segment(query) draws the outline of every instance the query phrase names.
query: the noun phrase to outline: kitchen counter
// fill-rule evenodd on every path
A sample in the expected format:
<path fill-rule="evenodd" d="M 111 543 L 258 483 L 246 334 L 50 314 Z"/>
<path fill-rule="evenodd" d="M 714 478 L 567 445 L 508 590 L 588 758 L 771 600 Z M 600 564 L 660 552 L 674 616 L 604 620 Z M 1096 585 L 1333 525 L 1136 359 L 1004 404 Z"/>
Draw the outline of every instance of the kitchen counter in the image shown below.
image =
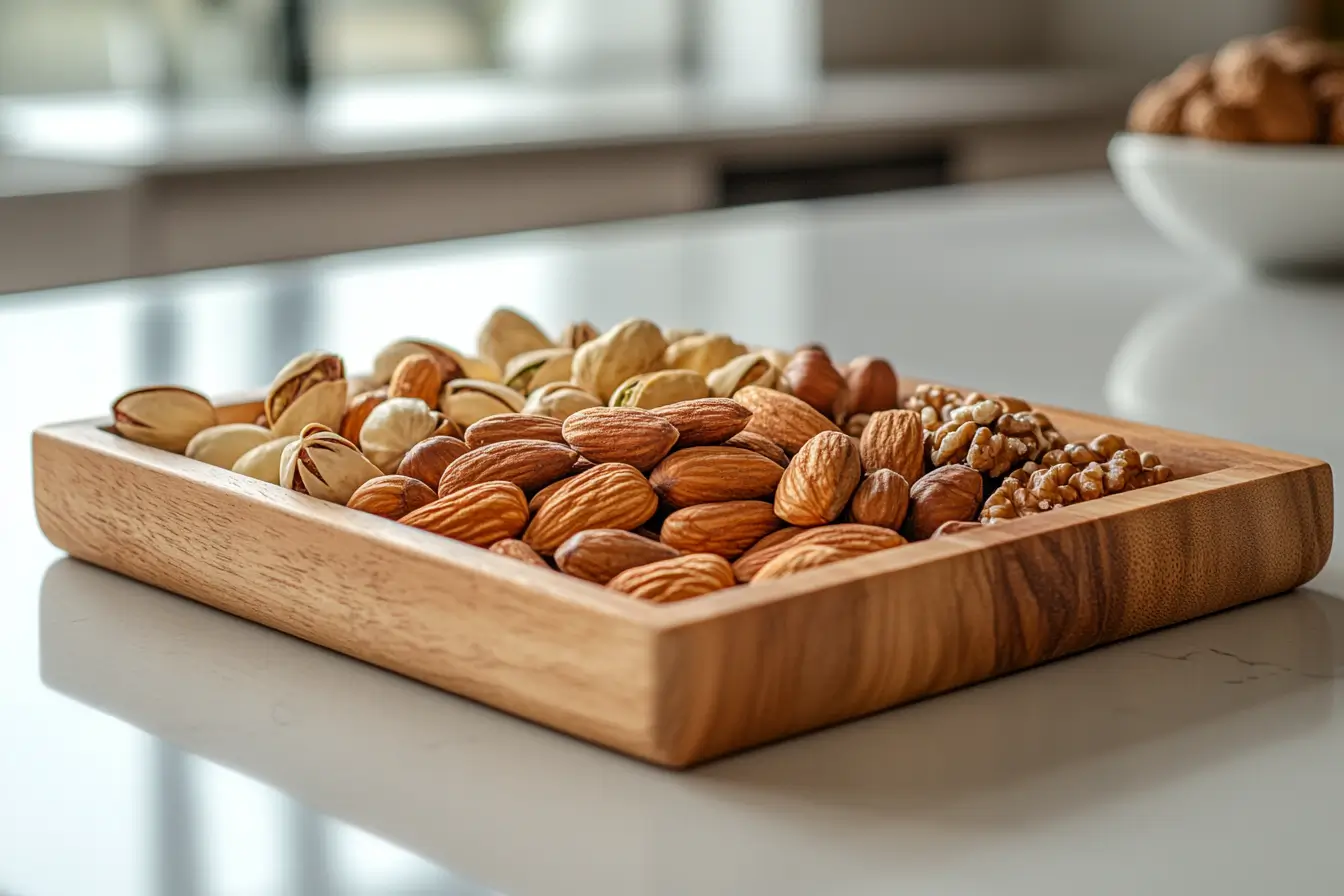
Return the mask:
<path fill-rule="evenodd" d="M 26 486 L 13 485 L 0 507 L 0 545 L 8 581 L 0 614 L 0 894 L 74 894 L 655 893 L 1332 894 L 1344 888 L 1344 772 L 1344 559 L 1337 559 L 1306 589 L 1016 675 L 679 773 L 655 769 L 63 557 L 37 531 Z M 412 331 L 466 347 L 494 304 L 516 305 L 553 331 L 576 317 L 607 325 L 630 315 L 728 330 L 747 340 L 786 346 L 820 338 L 839 356 L 885 353 L 906 371 L 1344 462 L 1344 426 L 1321 385 L 1344 382 L 1344 286 L 1250 283 L 1177 253 L 1152 232 L 1104 177 L 1079 177 L 921 191 L 883 198 L 766 206 L 659 220 L 512 235 L 166 278 L 108 283 L 0 300 L 0 377 L 12 385 L 0 427 L 0 458 L 24 481 L 30 430 L 43 422 L 99 414 L 122 388 L 171 380 L 219 393 L 259 385 L 296 352 L 330 346 L 359 368 L 384 342 Z"/>

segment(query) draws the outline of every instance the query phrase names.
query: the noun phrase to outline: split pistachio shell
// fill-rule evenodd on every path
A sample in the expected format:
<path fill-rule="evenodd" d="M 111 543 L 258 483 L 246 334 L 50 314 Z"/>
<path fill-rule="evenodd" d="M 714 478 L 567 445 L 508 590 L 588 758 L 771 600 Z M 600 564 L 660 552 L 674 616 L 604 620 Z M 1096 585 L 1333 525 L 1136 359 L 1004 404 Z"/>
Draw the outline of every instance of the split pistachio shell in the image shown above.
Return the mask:
<path fill-rule="evenodd" d="M 535 389 L 552 382 L 561 382 L 570 380 L 574 350 L 565 348 L 550 348 L 526 352 L 513 358 L 505 370 L 504 383 L 510 388 L 524 395 Z"/>
<path fill-rule="evenodd" d="M 614 407 L 627 407 L 651 409 L 679 402 L 705 398 L 709 397 L 709 389 L 704 377 L 692 370 L 664 370 L 632 377 L 620 386 L 613 395 L 610 404 Z"/>
<path fill-rule="evenodd" d="M 573 379 L 581 388 L 606 402 L 620 385 L 631 377 L 660 368 L 667 345 L 662 333 L 657 326 L 646 320 L 633 319 L 623 322 L 596 339 L 584 344 L 576 351 L 573 363 Z"/>
<path fill-rule="evenodd" d="M 600 333 L 594 325 L 586 321 L 580 321 L 569 324 L 562 333 L 560 338 L 557 342 L 558 346 L 571 349 L 576 349 L 580 346 L 599 337 Z"/>
<path fill-rule="evenodd" d="M 235 423 L 213 426 L 199 432 L 186 447 L 185 453 L 187 457 L 218 467 L 229 469 L 247 452 L 273 439 L 273 433 L 264 427 L 246 423 Z"/>
<path fill-rule="evenodd" d="M 518 355 L 539 349 L 553 347 L 553 343 L 534 322 L 512 309 L 503 308 L 495 311 L 487 321 L 478 336 L 478 355 L 491 360 L 502 369 L 506 369 L 509 361 Z"/>
<path fill-rule="evenodd" d="M 387 345 L 375 356 L 372 377 L 374 387 L 388 385 L 398 364 L 407 357 L 414 354 L 428 354 L 439 363 L 442 376 L 445 381 L 463 376 L 465 367 L 463 363 L 464 359 L 458 352 L 440 343 L 430 340 L 418 338 L 403 338 Z"/>
<path fill-rule="evenodd" d="M 209 399 L 197 392 L 174 386 L 156 386 L 131 391 L 118 398 L 112 405 L 115 431 L 127 439 L 176 453 L 183 453 L 191 441 L 199 432 L 215 425 L 217 421 L 216 411 Z"/>
<path fill-rule="evenodd" d="M 345 505 L 358 487 L 366 482 L 383 474 L 357 447 L 336 433 L 317 425 L 305 426 L 298 439 L 283 448 L 280 467 L 280 484 L 288 488 L 324 500 Z"/>
<path fill-rule="evenodd" d="M 792 359 L 793 354 L 779 349 L 769 348 L 765 348 L 757 350 L 780 371 L 784 370 Z"/>
<path fill-rule="evenodd" d="M 670 369 L 683 369 L 695 371 L 703 377 L 737 357 L 747 353 L 746 347 L 724 334 L 698 334 L 685 337 L 669 345 L 664 355 L 664 366 Z"/>
<path fill-rule="evenodd" d="M 232 466 L 233 472 L 276 485 L 280 485 L 280 471 L 282 455 L 285 447 L 298 440 L 298 436 L 292 435 L 272 439 L 244 453 Z"/>
<path fill-rule="evenodd" d="M 601 406 L 602 402 L 594 396 L 582 390 L 571 382 L 559 382 L 545 385 L 530 393 L 523 409 L 524 413 L 546 416 L 563 421 L 574 413 L 588 408 Z"/>
<path fill-rule="evenodd" d="M 504 385 L 483 380 L 459 379 L 445 384 L 440 399 L 440 411 L 464 429 L 482 418 L 496 414 L 521 412 L 524 404 L 523 396 Z"/>
<path fill-rule="evenodd" d="M 664 331 L 664 337 L 667 343 L 671 344 L 692 336 L 702 335 L 705 331 L 701 329 L 691 328 L 669 328 Z"/>
<path fill-rule="evenodd" d="M 774 366 L 763 353 L 757 352 L 739 356 L 713 371 L 707 377 L 708 385 L 713 396 L 730 398 L 740 389 L 750 385 L 773 389 L 777 388 L 781 378 L 780 369 Z"/>
<path fill-rule="evenodd" d="M 338 356 L 325 352 L 309 352 L 294 359 L 281 370 L 271 385 L 264 402 L 265 417 L 276 435 L 298 434 L 308 423 L 320 423 L 329 428 L 338 429 L 345 411 L 348 395 L 348 384 L 344 377 L 344 364 Z"/>
<path fill-rule="evenodd" d="M 421 399 L 405 397 L 387 399 L 375 407 L 366 419 L 360 431 L 359 444 L 366 457 L 385 474 L 394 473 L 406 453 L 417 444 L 430 436 L 440 424 L 440 416 Z"/>
<path fill-rule="evenodd" d="M 484 358 L 464 356 L 459 358 L 463 373 L 461 378 L 487 381 L 494 383 L 503 383 L 503 371 L 494 361 Z"/>

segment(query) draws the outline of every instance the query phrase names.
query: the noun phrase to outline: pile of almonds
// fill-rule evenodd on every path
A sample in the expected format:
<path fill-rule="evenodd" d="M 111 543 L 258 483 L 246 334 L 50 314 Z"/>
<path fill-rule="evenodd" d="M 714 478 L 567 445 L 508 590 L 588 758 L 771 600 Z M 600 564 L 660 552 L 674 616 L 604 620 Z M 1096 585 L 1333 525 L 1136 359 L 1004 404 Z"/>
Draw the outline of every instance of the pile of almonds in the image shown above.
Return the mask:
<path fill-rule="evenodd" d="M 888 361 L 864 356 L 839 369 L 820 345 L 789 352 L 750 349 L 721 334 L 666 332 L 644 319 L 626 321 L 601 334 L 588 323 L 573 324 L 554 342 L 531 321 L 507 309 L 494 312 L 480 335 L 475 358 L 423 338 L 399 340 L 380 351 L 367 382 L 347 376 L 342 359 L 327 352 L 308 352 L 285 366 L 271 384 L 256 422 L 220 424 L 210 399 L 188 389 L 167 385 L 131 391 L 114 402 L 114 431 L 127 438 L 309 495 L 593 582 L 653 602 L 677 601 L 747 582 L 762 582 L 840 560 L 1166 481 L 1172 471 L 1111 434 L 1070 445 L 1044 415 L 1017 399 L 923 385 L 902 401 L 897 375 Z"/>
<path fill-rule="evenodd" d="M 1147 86 L 1135 99 L 1129 112 L 1128 127 L 1135 132 L 1188 136 L 1220 141 L 1283 143 L 1344 143 L 1344 53 L 1298 29 L 1285 29 L 1261 37 L 1241 38 L 1227 43 L 1213 57 L 1201 56 L 1187 60 L 1170 75 Z"/>

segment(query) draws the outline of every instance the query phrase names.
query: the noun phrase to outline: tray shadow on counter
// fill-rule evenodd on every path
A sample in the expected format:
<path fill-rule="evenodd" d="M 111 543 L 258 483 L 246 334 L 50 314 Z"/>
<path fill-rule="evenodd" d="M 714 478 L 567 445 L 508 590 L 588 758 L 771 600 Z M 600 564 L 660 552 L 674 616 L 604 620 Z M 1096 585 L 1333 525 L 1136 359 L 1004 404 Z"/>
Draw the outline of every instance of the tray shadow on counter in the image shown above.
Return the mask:
<path fill-rule="evenodd" d="M 715 825 L 670 833 L 674 816 L 725 814 L 795 829 L 834 824 L 838 810 L 880 822 L 999 829 L 1066 815 L 1318 726 L 1332 711 L 1332 680 L 1344 658 L 1344 602 L 1308 588 L 930 700 L 708 764 L 691 772 L 673 773 L 593 748 L 576 740 L 69 558 L 48 568 L 41 592 L 41 675 L 48 686 L 190 751 L 277 787 L 312 806 L 507 892 L 529 890 L 555 873 L 582 874 L 584 886 L 635 890 L 650 868 L 678 862 L 687 846 L 721 852 Z M 595 841 L 619 858 L 599 868 L 575 863 Z M 498 845 L 501 837 L 535 861 L 515 864 Z"/>

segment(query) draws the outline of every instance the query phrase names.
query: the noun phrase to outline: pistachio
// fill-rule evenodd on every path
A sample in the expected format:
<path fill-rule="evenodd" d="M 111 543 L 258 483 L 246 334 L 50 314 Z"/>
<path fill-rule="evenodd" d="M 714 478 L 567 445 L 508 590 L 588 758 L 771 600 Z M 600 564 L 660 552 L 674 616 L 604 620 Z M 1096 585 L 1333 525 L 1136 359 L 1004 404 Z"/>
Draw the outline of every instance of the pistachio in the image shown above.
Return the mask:
<path fill-rule="evenodd" d="M 559 382 L 548 384 L 530 392 L 523 409 L 523 413 L 550 417 L 563 421 L 572 414 L 585 409 L 603 405 L 600 400 L 570 382 Z"/>
<path fill-rule="evenodd" d="M 404 338 L 396 341 L 384 347 L 375 357 L 372 377 L 375 387 L 389 384 L 399 363 L 407 357 L 414 354 L 428 354 L 439 364 L 441 380 L 446 381 L 463 377 L 465 366 L 461 355 L 448 347 L 434 341 L 417 338 Z"/>
<path fill-rule="evenodd" d="M 557 342 L 559 346 L 571 349 L 576 349 L 582 345 L 599 337 L 600 333 L 594 325 L 586 321 L 580 321 L 568 325 Z"/>
<path fill-rule="evenodd" d="M 462 355 L 459 359 L 462 371 L 460 378 L 486 381 L 499 384 L 503 384 L 503 373 L 502 368 L 490 359 Z"/>
<path fill-rule="evenodd" d="M 488 358 L 502 369 L 507 368 L 508 362 L 517 355 L 539 349 L 553 347 L 553 343 L 534 322 L 512 309 L 502 308 L 496 310 L 487 321 L 478 336 L 478 354 L 483 358 Z"/>
<path fill-rule="evenodd" d="M 349 441 L 319 424 L 309 424 L 303 428 L 298 438 L 282 450 L 280 468 L 280 484 L 292 490 L 331 502 L 346 504 L 357 489 L 366 482 L 379 476 L 383 473 Z M 390 399 L 389 403 L 404 399 Z"/>
<path fill-rule="evenodd" d="M 627 407 L 651 409 L 679 402 L 705 398 L 709 397 L 709 389 L 703 376 L 692 370 L 664 370 L 632 377 L 620 386 L 613 394 L 610 405 L 614 407 Z"/>
<path fill-rule="evenodd" d="M 782 377 L 780 370 L 761 352 L 753 352 L 736 357 L 707 375 L 707 380 L 712 396 L 730 398 L 739 390 L 747 386 L 755 386 L 774 389 L 780 384 Z"/>
<path fill-rule="evenodd" d="M 298 440 L 298 436 L 291 435 L 272 439 L 244 453 L 231 467 L 233 472 L 276 485 L 280 485 L 280 469 L 283 452 L 288 445 Z"/>
<path fill-rule="evenodd" d="M 389 398 L 371 410 L 360 432 L 359 445 L 370 461 L 386 474 L 394 473 L 406 453 L 423 440 L 429 438 L 439 425 L 440 417 L 423 400 L 416 398 Z"/>
<path fill-rule="evenodd" d="M 580 387 L 603 401 L 609 400 L 614 391 L 630 377 L 657 369 L 661 364 L 667 345 L 660 330 L 649 321 L 636 319 L 622 322 L 600 337 L 585 344 L 576 351 L 573 363 L 573 379 Z"/>
<path fill-rule="evenodd" d="M 464 429 L 484 417 L 502 413 L 514 413 L 522 411 L 524 398 L 512 389 L 497 383 L 482 380 L 458 379 L 446 383 L 439 399 L 439 410 Z"/>
<path fill-rule="evenodd" d="M 331 429 L 339 429 L 346 409 L 348 384 L 344 376 L 344 364 L 338 356 L 325 352 L 309 352 L 295 358 L 278 373 L 265 398 L 264 411 L 271 430 L 277 435 L 297 434 L 308 423 L 320 423 Z"/>
<path fill-rule="evenodd" d="M 664 354 L 664 366 L 670 369 L 683 369 L 696 371 L 702 376 L 707 376 L 714 370 L 726 364 L 733 359 L 747 353 L 747 349 L 729 336 L 722 334 L 698 334 L 685 337 L 669 345 Z"/>
<path fill-rule="evenodd" d="M 247 423 L 235 423 L 213 426 L 199 432 L 186 447 L 185 453 L 187 457 L 218 467 L 229 469 L 248 451 L 273 439 L 273 435 L 267 428 Z"/>
<path fill-rule="evenodd" d="M 184 452 L 192 438 L 217 422 L 216 412 L 209 399 L 197 392 L 174 386 L 158 386 L 134 390 L 124 394 L 113 403 L 114 427 L 118 434 L 130 440 L 177 453 Z"/>
<path fill-rule="evenodd" d="M 680 341 L 685 338 L 704 334 L 705 330 L 694 328 L 668 328 L 663 331 L 665 341 L 670 344 Z"/>
<path fill-rule="evenodd" d="M 760 353 L 773 365 L 781 372 L 787 367 L 793 356 L 793 353 L 773 348 L 759 348 L 753 350 Z"/>
<path fill-rule="evenodd" d="M 546 348 L 523 353 L 514 357 L 507 366 L 504 373 L 504 383 L 510 388 L 526 396 L 530 391 L 552 382 L 569 381 L 574 350 L 566 348 Z"/>

